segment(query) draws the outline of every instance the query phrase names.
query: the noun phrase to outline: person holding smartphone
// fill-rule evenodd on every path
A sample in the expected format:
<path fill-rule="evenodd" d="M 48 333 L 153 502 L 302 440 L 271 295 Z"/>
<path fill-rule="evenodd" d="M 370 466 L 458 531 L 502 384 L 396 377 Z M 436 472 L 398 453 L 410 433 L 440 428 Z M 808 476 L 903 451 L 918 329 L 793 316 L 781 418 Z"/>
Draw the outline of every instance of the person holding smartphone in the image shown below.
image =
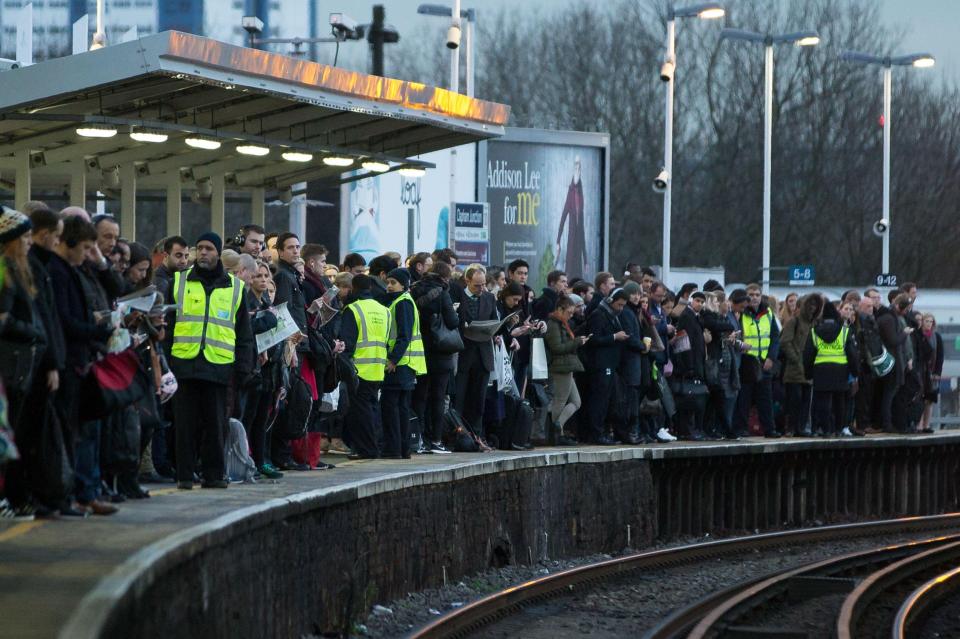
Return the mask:
<path fill-rule="evenodd" d="M 581 407 L 581 399 L 573 374 L 583 372 L 584 368 L 576 352 L 590 340 L 590 335 L 576 336 L 570 325 L 570 321 L 576 309 L 574 301 L 567 297 L 559 297 L 556 303 L 556 307 L 549 315 L 545 340 L 548 357 L 548 370 L 553 384 L 554 394 L 550 409 L 551 424 L 548 433 L 548 444 L 566 446 L 576 445 L 576 440 L 564 434 L 564 426 L 568 421 Z"/>

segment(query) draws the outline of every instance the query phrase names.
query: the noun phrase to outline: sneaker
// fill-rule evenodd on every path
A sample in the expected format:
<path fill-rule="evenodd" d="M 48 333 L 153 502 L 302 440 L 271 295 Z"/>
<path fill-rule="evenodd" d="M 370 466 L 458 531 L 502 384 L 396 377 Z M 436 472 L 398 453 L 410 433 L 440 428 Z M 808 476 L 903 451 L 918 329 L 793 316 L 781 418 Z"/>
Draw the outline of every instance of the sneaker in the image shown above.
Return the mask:
<path fill-rule="evenodd" d="M 17 521 L 32 521 L 37 518 L 35 512 L 32 506 L 26 505 L 14 508 L 10 504 L 5 498 L 0 503 L 0 520 Z"/>
<path fill-rule="evenodd" d="M 310 466 L 306 464 L 299 463 L 292 459 L 284 462 L 279 463 L 277 467 L 281 470 L 286 471 L 307 471 L 311 470 Z"/>
<path fill-rule="evenodd" d="M 445 448 L 445 446 L 440 442 L 432 442 L 428 447 L 428 451 L 433 454 L 451 454 L 451 451 Z"/>
<path fill-rule="evenodd" d="M 270 463 L 265 463 L 257 469 L 261 475 L 269 479 L 279 479 L 284 477 L 283 473 L 281 472 Z"/>
<path fill-rule="evenodd" d="M 844 427 L 841 432 L 841 436 L 844 437 L 852 437 L 854 436 L 849 427 Z"/>
<path fill-rule="evenodd" d="M 657 432 L 656 439 L 661 442 L 672 442 L 677 441 L 677 438 L 670 433 L 664 426 Z"/>

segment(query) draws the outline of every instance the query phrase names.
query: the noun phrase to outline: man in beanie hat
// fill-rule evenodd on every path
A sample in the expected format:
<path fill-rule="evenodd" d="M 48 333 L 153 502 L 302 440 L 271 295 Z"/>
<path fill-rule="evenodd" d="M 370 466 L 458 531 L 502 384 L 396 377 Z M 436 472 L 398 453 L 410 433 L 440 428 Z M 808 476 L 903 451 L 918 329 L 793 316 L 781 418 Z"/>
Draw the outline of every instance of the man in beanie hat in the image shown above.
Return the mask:
<path fill-rule="evenodd" d="M 418 376 L 426 374 L 427 369 L 417 310 L 414 301 L 409 292 L 410 272 L 403 268 L 395 268 L 386 273 L 386 292 L 377 300 L 389 309 L 391 320 L 388 334 L 386 371 L 381 394 L 381 412 L 384 437 L 383 457 L 410 458 L 410 443 L 409 430 L 411 397 Z"/>
<path fill-rule="evenodd" d="M 218 234 L 208 232 L 201 235 L 196 241 L 196 262 L 192 268 L 176 273 L 165 297 L 177 306 L 175 319 L 166 331 L 171 367 L 178 380 L 179 388 L 173 399 L 176 432 L 177 486 L 187 491 L 193 487 L 192 477 L 196 458 L 195 443 L 199 442 L 204 488 L 226 488 L 224 449 L 224 434 L 227 416 L 227 388 L 234 378 L 241 387 L 251 374 L 254 344 L 249 315 L 244 309 L 242 281 L 225 271 L 220 260 L 222 241 Z"/>

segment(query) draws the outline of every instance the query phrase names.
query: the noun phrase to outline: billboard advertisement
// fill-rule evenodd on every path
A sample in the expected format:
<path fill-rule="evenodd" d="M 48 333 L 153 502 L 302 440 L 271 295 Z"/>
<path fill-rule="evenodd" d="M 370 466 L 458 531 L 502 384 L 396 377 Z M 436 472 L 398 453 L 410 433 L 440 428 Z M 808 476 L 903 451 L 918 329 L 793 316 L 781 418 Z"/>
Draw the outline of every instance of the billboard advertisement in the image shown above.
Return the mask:
<path fill-rule="evenodd" d="M 450 150 L 443 150 L 422 155 L 417 158 L 437 165 L 420 178 L 411 178 L 392 172 L 343 184 L 341 188 L 341 221 L 340 256 L 355 252 L 363 255 L 368 262 L 374 257 L 389 251 L 399 252 L 404 258 L 410 254 L 423 251 L 430 252 L 447 246 L 450 235 Z M 469 202 L 474 200 L 476 188 L 476 148 L 473 144 L 457 147 L 457 160 L 455 201 Z"/>
<path fill-rule="evenodd" d="M 545 286 L 547 273 L 556 269 L 565 271 L 569 277 L 591 277 L 597 272 L 605 269 L 607 250 L 607 209 L 609 136 L 605 134 L 519 129 L 509 129 L 504 137 L 481 144 L 478 165 L 479 201 L 488 201 L 490 209 L 490 262 L 503 266 L 520 257 L 530 264 L 529 284 L 537 290 Z"/>

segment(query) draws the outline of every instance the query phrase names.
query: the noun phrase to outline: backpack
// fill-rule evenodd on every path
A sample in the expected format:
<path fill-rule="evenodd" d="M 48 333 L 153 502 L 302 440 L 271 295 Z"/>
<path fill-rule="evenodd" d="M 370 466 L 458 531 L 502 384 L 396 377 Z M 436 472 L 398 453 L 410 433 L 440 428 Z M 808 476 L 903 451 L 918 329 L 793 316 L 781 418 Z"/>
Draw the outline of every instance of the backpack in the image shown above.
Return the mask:
<path fill-rule="evenodd" d="M 445 445 L 455 452 L 479 452 L 480 448 L 479 438 L 476 436 L 457 411 L 452 406 L 447 408 L 444 414 L 444 421 L 445 425 L 444 434 Z"/>
<path fill-rule="evenodd" d="M 529 402 L 514 395 L 506 394 L 504 398 L 505 410 L 505 419 L 500 423 L 499 434 L 499 445 L 501 449 L 510 450 L 513 444 L 522 446 L 529 443 L 534 420 L 534 411 Z"/>
<path fill-rule="evenodd" d="M 311 414 L 313 402 L 311 388 L 298 372 L 294 371 L 289 374 L 289 383 L 286 397 L 282 404 L 274 427 L 279 429 L 278 434 L 281 439 L 290 440 L 302 438 L 306 433 Z"/>

